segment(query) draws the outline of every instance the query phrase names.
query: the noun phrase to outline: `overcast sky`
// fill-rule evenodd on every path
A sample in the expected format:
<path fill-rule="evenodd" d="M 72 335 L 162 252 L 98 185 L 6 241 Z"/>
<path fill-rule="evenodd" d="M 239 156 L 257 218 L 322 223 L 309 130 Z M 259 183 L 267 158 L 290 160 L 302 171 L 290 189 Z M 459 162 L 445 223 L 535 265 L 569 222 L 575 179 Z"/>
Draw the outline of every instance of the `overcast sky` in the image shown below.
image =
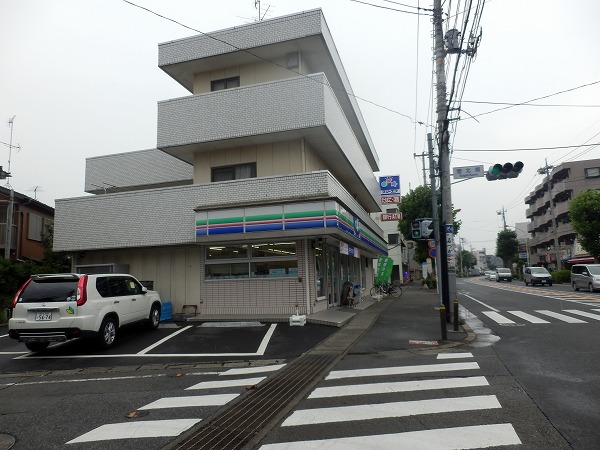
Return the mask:
<path fill-rule="evenodd" d="M 190 29 L 119 0 L 0 0 L 0 58 L 0 142 L 8 144 L 11 136 L 7 121 L 14 116 L 13 145 L 21 145 L 11 156 L 12 187 L 53 207 L 55 199 L 88 195 L 83 192 L 85 159 L 93 156 L 156 148 L 157 101 L 191 95 L 157 67 L 158 43 L 197 34 Z M 483 38 L 469 72 L 463 97 L 463 112 L 451 140 L 453 151 L 452 167 L 467 166 L 521 160 L 526 166 L 518 179 L 489 182 L 481 178 L 452 185 L 452 201 L 463 223 L 460 234 L 468 248 L 493 250 L 503 219 L 497 212 L 505 208 L 507 225 L 526 221 L 524 197 L 543 180 L 536 170 L 547 163 L 557 165 L 565 161 L 600 158 L 598 147 L 514 151 L 508 150 L 568 146 L 600 142 L 600 60 L 598 56 L 597 33 L 600 4 L 597 0 L 487 0 L 482 15 Z M 417 9 L 386 0 L 364 0 L 381 8 L 350 0 L 263 0 L 260 12 L 270 18 L 321 7 L 355 94 L 368 102 L 358 101 L 383 169 L 378 175 L 400 175 L 403 195 L 423 182 L 422 160 L 412 156 L 426 151 L 426 133 L 431 132 L 432 40 L 431 17 L 384 9 L 391 8 L 413 12 Z M 204 33 L 252 22 L 258 15 L 254 0 L 169 0 L 133 0 L 137 4 Z M 572 91 L 534 102 L 539 105 L 563 106 L 519 106 L 470 119 L 503 106 L 476 102 L 520 103 L 566 90 Z M 9 154 L 8 145 L 0 145 L 0 164 L 7 170 Z M 429 1 L 401 0 L 403 4 L 431 8 Z M 466 2 L 452 1 L 453 8 Z"/>

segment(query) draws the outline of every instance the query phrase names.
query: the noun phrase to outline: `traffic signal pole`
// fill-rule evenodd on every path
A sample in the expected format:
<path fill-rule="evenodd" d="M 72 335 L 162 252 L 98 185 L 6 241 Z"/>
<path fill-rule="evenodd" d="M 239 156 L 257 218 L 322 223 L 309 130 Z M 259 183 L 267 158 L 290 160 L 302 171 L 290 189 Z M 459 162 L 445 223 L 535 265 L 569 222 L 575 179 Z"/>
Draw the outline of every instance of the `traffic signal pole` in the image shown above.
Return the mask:
<path fill-rule="evenodd" d="M 442 299 L 446 314 L 446 321 L 451 322 L 450 298 L 456 298 L 456 281 L 455 274 L 453 218 L 450 183 L 450 171 L 448 117 L 448 106 L 446 102 L 446 87 L 445 64 L 446 51 L 444 45 L 442 23 L 442 11 L 441 0 L 434 0 L 433 17 L 434 26 L 436 87 L 437 101 L 436 105 L 440 175 L 440 184 L 442 200 L 442 217 L 440 221 L 440 271 Z"/>

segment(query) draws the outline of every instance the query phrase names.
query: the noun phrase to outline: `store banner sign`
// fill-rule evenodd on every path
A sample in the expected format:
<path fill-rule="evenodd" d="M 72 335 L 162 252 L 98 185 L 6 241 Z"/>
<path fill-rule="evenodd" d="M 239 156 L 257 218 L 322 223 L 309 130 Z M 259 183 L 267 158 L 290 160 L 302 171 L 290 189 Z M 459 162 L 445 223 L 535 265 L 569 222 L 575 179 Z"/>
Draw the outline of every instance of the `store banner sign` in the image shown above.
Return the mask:
<path fill-rule="evenodd" d="M 391 176 L 385 176 L 379 177 L 380 191 L 381 196 L 395 195 L 400 195 L 400 184 L 399 175 L 395 175 Z"/>
<path fill-rule="evenodd" d="M 379 256 L 378 258 L 376 278 L 375 279 L 375 283 L 381 284 L 386 283 L 390 280 L 393 268 L 393 259 L 389 257 L 383 256 Z"/>

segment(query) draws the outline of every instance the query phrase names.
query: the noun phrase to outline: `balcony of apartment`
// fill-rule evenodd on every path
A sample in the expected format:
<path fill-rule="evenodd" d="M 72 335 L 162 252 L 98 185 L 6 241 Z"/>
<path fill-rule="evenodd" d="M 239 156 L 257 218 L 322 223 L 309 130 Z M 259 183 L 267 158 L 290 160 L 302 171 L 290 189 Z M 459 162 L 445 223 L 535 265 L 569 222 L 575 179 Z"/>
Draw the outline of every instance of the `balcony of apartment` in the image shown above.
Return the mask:
<path fill-rule="evenodd" d="M 570 202 L 566 201 L 558 203 L 554 206 L 554 214 L 555 218 L 559 218 L 560 216 L 568 214 Z"/>
<path fill-rule="evenodd" d="M 378 210 L 379 186 L 373 174 L 379 168 L 372 165 L 358 141 L 324 74 L 312 75 L 224 90 L 158 102 L 158 148 L 175 157 L 192 164 L 196 153 L 242 146 L 257 145 L 304 138 L 316 151 L 335 177 L 355 195 L 363 205 L 373 210 Z"/>

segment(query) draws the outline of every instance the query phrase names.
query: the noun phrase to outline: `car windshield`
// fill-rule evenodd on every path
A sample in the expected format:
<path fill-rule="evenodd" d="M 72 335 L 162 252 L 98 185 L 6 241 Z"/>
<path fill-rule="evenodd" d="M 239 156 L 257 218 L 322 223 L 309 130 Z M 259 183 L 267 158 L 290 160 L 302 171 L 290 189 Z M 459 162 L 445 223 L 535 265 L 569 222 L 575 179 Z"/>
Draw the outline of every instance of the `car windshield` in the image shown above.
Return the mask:
<path fill-rule="evenodd" d="M 588 267 L 590 274 L 595 275 L 600 275 L 600 266 L 588 266 Z"/>
<path fill-rule="evenodd" d="M 498 269 L 498 273 L 510 273 L 510 270 L 508 269 Z"/>
<path fill-rule="evenodd" d="M 71 301 L 76 301 L 77 279 L 69 280 L 62 279 L 58 280 L 36 280 L 32 279 L 20 296 L 18 300 L 19 303 L 48 302 Z"/>
<path fill-rule="evenodd" d="M 548 274 L 548 271 L 544 268 L 531 268 L 531 273 L 534 274 Z"/>

